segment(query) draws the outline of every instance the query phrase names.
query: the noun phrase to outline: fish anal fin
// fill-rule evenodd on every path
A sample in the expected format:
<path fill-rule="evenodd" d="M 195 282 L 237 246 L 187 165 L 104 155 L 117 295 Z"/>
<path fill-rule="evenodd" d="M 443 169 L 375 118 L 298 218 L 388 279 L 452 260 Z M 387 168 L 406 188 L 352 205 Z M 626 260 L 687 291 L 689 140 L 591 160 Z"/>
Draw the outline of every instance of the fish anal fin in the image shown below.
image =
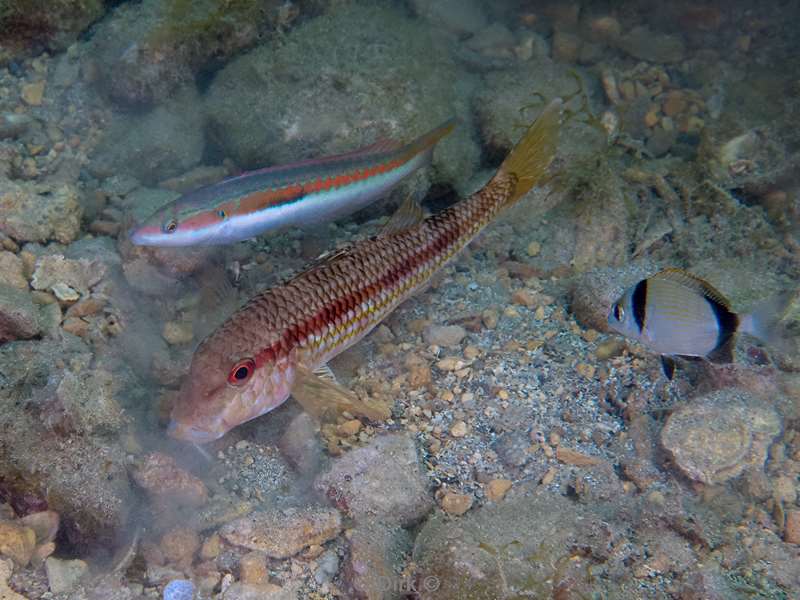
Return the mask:
<path fill-rule="evenodd" d="M 388 235 L 405 231 L 417 225 L 424 220 L 424 212 L 422 207 L 412 194 L 409 194 L 404 201 L 381 230 L 381 235 Z"/>
<path fill-rule="evenodd" d="M 291 391 L 292 395 L 306 411 L 321 422 L 334 422 L 341 413 L 347 412 L 353 415 L 359 415 L 375 421 L 385 420 L 391 415 L 388 405 L 372 400 L 362 400 L 356 394 L 330 379 L 333 375 L 330 369 L 318 369 L 314 372 L 304 367 L 297 367 L 295 373 L 295 380 Z"/>
<path fill-rule="evenodd" d="M 666 355 L 661 355 L 660 357 L 662 369 L 664 374 L 670 382 L 673 379 L 676 366 L 674 358 Z"/>
<path fill-rule="evenodd" d="M 726 297 L 718 290 L 705 280 L 679 268 L 666 268 L 652 276 L 652 279 L 659 279 L 671 281 L 683 286 L 694 290 L 701 294 L 721 307 L 730 311 L 731 307 L 730 303 Z"/>

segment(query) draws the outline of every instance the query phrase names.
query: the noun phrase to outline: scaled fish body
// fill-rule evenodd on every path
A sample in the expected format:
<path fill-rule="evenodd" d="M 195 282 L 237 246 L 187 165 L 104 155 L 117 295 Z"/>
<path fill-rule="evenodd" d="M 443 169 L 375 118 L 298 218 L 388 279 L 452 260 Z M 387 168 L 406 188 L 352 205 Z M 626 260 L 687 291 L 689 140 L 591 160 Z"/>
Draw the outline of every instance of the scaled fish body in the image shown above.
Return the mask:
<path fill-rule="evenodd" d="M 129 239 L 136 245 L 183 246 L 227 244 L 243 240 L 285 226 L 324 222 L 360 209 L 381 197 L 417 169 L 429 163 L 435 144 L 452 131 L 456 123 L 452 119 L 407 145 L 388 140 L 345 154 L 252 171 L 188 193 L 158 211 L 132 232 Z"/>
<path fill-rule="evenodd" d="M 608 316 L 608 324 L 612 329 L 625 336 L 639 341 L 649 349 L 661 355 L 663 371 L 671 380 L 675 367 L 673 356 L 700 357 L 717 362 L 732 362 L 735 333 L 745 333 L 766 341 L 777 341 L 777 325 L 794 294 L 785 294 L 763 302 L 748 314 L 739 315 L 732 311 L 730 303 L 718 290 L 702 279 L 680 269 L 669 268 L 639 282 L 630 288 L 613 304 Z"/>
<path fill-rule="evenodd" d="M 321 401 L 376 419 L 388 417 L 387 407 L 370 406 L 328 379 L 315 375 L 329 360 L 365 336 L 397 306 L 421 287 L 501 211 L 527 193 L 544 175 L 555 153 L 562 102 L 558 99 L 548 106 L 506 159 L 492 180 L 479 192 L 444 211 L 422 220 L 420 206 L 406 203 L 381 234 L 348 247 L 283 284 L 255 296 L 199 345 L 173 411 L 169 433 L 174 437 L 201 444 L 218 438 L 234 427 L 282 405 L 291 393 L 311 413 L 324 411 Z"/>

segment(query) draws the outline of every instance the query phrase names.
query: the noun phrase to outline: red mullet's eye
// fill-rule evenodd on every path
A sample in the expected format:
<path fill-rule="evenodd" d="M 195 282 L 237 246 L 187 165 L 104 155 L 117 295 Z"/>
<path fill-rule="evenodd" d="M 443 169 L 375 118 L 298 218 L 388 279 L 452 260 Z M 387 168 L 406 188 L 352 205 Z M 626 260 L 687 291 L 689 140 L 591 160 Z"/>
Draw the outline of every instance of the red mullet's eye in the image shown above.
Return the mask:
<path fill-rule="evenodd" d="M 228 382 L 232 385 L 242 385 L 248 381 L 255 369 L 255 362 L 251 359 L 245 359 L 236 363 L 231 370 L 228 377 Z"/>

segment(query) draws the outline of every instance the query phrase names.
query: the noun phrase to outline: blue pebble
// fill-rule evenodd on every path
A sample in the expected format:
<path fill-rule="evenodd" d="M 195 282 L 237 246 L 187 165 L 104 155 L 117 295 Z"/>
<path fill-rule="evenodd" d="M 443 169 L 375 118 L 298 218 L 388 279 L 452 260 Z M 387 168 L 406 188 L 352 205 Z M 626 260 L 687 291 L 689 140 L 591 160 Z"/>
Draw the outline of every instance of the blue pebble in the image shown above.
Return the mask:
<path fill-rule="evenodd" d="M 193 600 L 194 596 L 194 586 L 192 582 L 188 580 L 172 580 L 164 589 L 163 596 L 163 600 Z"/>

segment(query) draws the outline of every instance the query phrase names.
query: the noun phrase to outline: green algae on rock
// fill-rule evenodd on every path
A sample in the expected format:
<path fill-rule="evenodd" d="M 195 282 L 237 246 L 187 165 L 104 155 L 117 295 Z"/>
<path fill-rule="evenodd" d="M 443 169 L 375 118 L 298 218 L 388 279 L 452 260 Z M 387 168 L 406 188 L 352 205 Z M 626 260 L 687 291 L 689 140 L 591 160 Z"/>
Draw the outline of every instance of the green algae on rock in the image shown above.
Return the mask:
<path fill-rule="evenodd" d="M 283 0 L 145 0 L 140 3 L 127 3 L 117 7 L 111 17 L 99 27 L 93 42 L 102 77 L 100 81 L 112 98 L 126 105 L 152 105 L 166 99 L 180 86 L 191 82 L 199 71 L 223 63 L 225 59 L 255 43 L 264 32 L 277 26 L 286 19 Z"/>
<path fill-rule="evenodd" d="M 21 50 L 42 45 L 52 50 L 63 50 L 76 40 L 80 34 L 105 13 L 105 6 L 103 0 L 27 0 L 23 2 L 8 1 L 0 4 L 0 38 L 4 39 L 4 45 L 8 49 L 16 49 Z M 0 62 L 4 56 L 0 49 Z"/>

